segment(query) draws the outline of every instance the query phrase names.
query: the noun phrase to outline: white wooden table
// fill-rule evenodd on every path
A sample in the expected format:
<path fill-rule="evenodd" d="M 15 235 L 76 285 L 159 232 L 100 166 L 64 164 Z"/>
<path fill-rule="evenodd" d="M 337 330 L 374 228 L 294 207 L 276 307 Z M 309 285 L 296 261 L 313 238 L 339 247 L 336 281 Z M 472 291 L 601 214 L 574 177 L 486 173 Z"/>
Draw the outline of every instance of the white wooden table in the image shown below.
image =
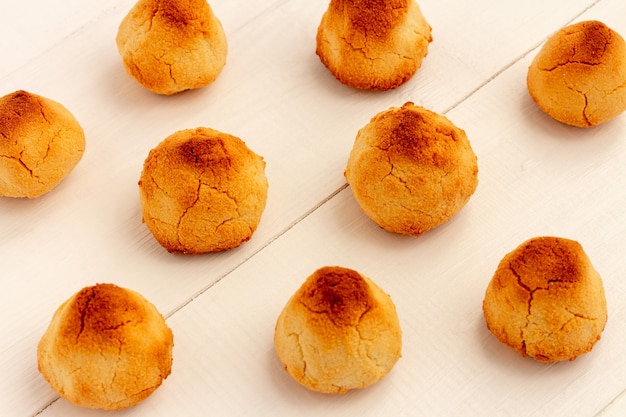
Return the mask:
<path fill-rule="evenodd" d="M 37 371 L 36 346 L 55 309 L 78 289 L 99 282 L 109 282 L 138 291 L 158 307 L 175 334 L 173 374 L 150 398 L 133 408 L 117 413 L 126 416 L 430 416 L 441 415 L 626 416 L 626 114 L 591 130 L 569 128 L 545 116 L 528 97 L 525 81 L 527 67 L 543 42 L 562 25 L 595 18 L 626 36 L 626 3 L 621 0 L 421 1 L 420 5 L 433 30 L 434 41 L 420 71 L 406 85 L 389 92 L 361 92 L 339 84 L 315 56 L 315 34 L 326 0 L 218 0 L 210 2 L 229 39 L 229 61 L 217 81 L 206 88 L 169 97 L 156 96 L 141 87 L 124 72 L 114 41 L 119 23 L 134 1 L 26 0 L 3 4 L 0 15 L 0 96 L 22 88 L 61 102 L 75 115 L 87 133 L 87 151 L 77 167 L 56 190 L 36 200 L 0 198 L 0 254 L 2 262 L 0 301 L 0 416 L 93 416 L 110 414 L 81 408 L 59 399 Z M 230 252 L 197 256 L 172 255 L 159 246 L 141 221 L 137 182 L 147 152 L 173 131 L 205 125 L 238 136 L 265 159 L 270 186 L 267 207 L 258 230 L 250 241 Z M 408 101 L 444 114 L 467 132 L 479 162 L 479 187 L 467 206 L 450 222 L 418 238 L 389 234 L 364 217 L 342 175 L 357 130 L 379 111 Z M 376 281 L 395 300 L 403 332 L 403 356 L 385 379 L 366 389 L 334 397 L 307 391 L 286 375 L 273 351 L 273 331 L 276 318 L 289 297 L 312 271 L 327 264 L 354 268 Z M 483 293 L 500 259 L 528 237 L 554 235 L 579 241 L 604 279 L 609 317 L 603 336 L 591 352 L 572 362 L 543 365 L 502 346 L 486 329 L 481 309 Z"/>

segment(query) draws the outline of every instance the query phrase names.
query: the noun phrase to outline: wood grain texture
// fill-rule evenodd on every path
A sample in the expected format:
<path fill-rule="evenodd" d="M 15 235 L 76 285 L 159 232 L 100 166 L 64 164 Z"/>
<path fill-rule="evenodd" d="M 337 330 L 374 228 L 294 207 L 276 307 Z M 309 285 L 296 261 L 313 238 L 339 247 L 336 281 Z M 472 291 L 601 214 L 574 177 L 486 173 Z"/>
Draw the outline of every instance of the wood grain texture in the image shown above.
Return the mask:
<path fill-rule="evenodd" d="M 173 373 L 149 400 L 119 414 L 140 416 L 195 415 L 546 415 L 614 416 L 625 414 L 626 364 L 622 351 L 626 343 L 626 285 L 624 281 L 626 237 L 626 115 L 591 130 L 574 129 L 553 121 L 537 109 L 525 90 L 526 69 L 541 43 L 564 24 L 585 19 L 599 19 L 624 36 L 626 5 L 618 0 L 535 1 L 515 3 L 481 0 L 461 5 L 456 1 L 423 1 L 419 4 L 432 27 L 434 40 L 418 74 L 401 88 L 381 94 L 359 91 L 340 85 L 315 57 L 314 35 L 326 3 L 301 0 L 274 0 L 266 2 L 214 1 L 210 4 L 222 22 L 229 41 L 229 55 L 223 72 L 215 83 L 203 89 L 169 97 L 155 96 L 125 74 L 114 41 L 118 24 L 134 2 L 127 0 L 108 3 L 65 1 L 63 9 L 35 0 L 10 6 L 15 13 L 3 15 L 0 30 L 5 65 L 0 66 L 0 95 L 22 88 L 63 103 L 82 124 L 88 140 L 84 159 L 56 190 L 36 200 L 0 199 L 0 251 L 3 261 L 0 302 L 0 415 L 7 416 L 52 416 L 105 415 L 60 401 L 37 371 L 35 346 L 58 305 L 84 286 L 107 281 L 139 291 L 167 316 L 175 338 Z M 203 256 L 170 255 L 158 245 L 141 222 L 137 182 L 147 152 L 175 130 L 206 126 L 239 136 L 266 161 L 270 186 L 266 211 L 253 238 L 236 250 Z M 417 238 L 394 235 L 380 229 L 361 213 L 342 174 L 357 130 L 379 111 L 411 101 L 443 114 L 466 131 L 479 160 L 479 186 L 468 205 L 448 223 Z M 404 333 L 403 356 L 386 379 L 368 389 L 334 397 L 307 392 L 285 374 L 273 352 L 272 338 L 275 321 L 286 301 L 308 275 L 323 264 L 351 267 L 373 278 L 395 300 Z M 572 362 L 546 365 L 521 357 L 498 343 L 485 327 L 480 307 L 484 290 L 501 257 L 530 236 L 556 234 L 579 241 L 604 279 L 610 318 L 602 339 L 591 353 Z"/>

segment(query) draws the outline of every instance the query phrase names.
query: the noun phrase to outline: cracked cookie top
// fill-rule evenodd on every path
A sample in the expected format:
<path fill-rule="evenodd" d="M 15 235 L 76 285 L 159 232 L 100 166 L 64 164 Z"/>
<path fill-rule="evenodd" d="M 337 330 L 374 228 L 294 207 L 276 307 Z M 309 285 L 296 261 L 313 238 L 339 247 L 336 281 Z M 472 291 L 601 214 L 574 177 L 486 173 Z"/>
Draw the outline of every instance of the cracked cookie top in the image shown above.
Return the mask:
<path fill-rule="evenodd" d="M 374 302 L 369 293 L 368 285 L 358 272 L 346 268 L 330 267 L 324 267 L 316 271 L 312 278 L 308 280 L 300 295 L 300 302 L 312 312 L 325 315 L 335 326 L 355 326 L 367 311 L 372 308 Z"/>
<path fill-rule="evenodd" d="M 446 118 L 416 106 L 408 101 L 399 109 L 393 108 L 389 111 L 379 113 L 369 122 L 376 125 L 376 134 L 367 137 L 369 146 L 379 148 L 387 154 L 391 162 L 406 162 L 440 169 L 446 174 L 452 173 L 455 169 L 456 165 L 454 156 L 450 157 L 450 153 L 455 153 L 455 143 L 464 141 L 465 133 L 455 126 Z"/>
<path fill-rule="evenodd" d="M 94 341 L 102 346 L 104 344 L 112 344 L 119 347 L 120 339 L 125 331 L 133 331 L 133 327 L 144 320 L 149 313 L 146 308 L 145 302 L 126 290 L 111 284 L 99 284 L 94 286 L 84 288 L 75 295 L 72 300 L 64 305 L 63 312 L 64 318 L 60 323 L 58 337 L 75 340 L 77 348 L 86 348 L 88 351 L 92 349 Z"/>
<path fill-rule="evenodd" d="M 331 0 L 329 7 L 336 13 L 343 15 L 348 23 L 350 30 L 375 39 L 385 40 L 392 30 L 404 17 L 407 12 L 410 0 Z"/>
<path fill-rule="evenodd" d="M 18 143 L 11 140 L 12 132 L 21 128 L 25 124 L 32 122 L 38 122 L 43 119 L 45 122 L 46 118 L 39 97 L 22 90 L 4 96 L 0 101 L 0 138 L 4 146 Z"/>
<path fill-rule="evenodd" d="M 585 260 L 586 256 L 578 242 L 554 237 L 544 237 L 531 240 L 519 247 L 509 261 L 509 267 L 514 275 L 519 278 L 520 285 L 531 291 L 548 287 L 553 283 L 560 283 L 574 285 L 585 278 L 587 264 Z"/>
<path fill-rule="evenodd" d="M 566 27 L 556 35 L 546 42 L 546 47 L 551 53 L 541 54 L 537 61 L 537 66 L 542 70 L 551 71 L 560 66 L 572 63 L 577 63 L 589 66 L 599 65 L 603 63 L 607 49 L 613 41 L 614 32 L 603 23 L 598 21 L 589 21 Z"/>

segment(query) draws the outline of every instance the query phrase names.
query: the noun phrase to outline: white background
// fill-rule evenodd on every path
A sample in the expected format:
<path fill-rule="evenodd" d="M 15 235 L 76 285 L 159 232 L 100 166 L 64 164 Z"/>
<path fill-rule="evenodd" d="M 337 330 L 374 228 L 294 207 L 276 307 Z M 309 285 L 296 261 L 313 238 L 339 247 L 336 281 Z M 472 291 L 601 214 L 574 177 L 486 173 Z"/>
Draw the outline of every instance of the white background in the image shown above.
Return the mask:
<path fill-rule="evenodd" d="M 626 114 L 591 130 L 564 126 L 541 113 L 528 96 L 525 81 L 527 67 L 543 42 L 563 25 L 596 18 L 626 36 L 626 3 L 620 0 L 502 1 L 420 1 L 420 7 L 433 29 L 434 40 L 419 72 L 404 86 L 389 92 L 361 92 L 339 84 L 315 56 L 315 32 L 328 2 L 321 0 L 212 1 L 211 6 L 224 27 L 230 45 L 227 64 L 217 81 L 208 87 L 170 97 L 157 96 L 144 89 L 125 73 L 115 45 L 116 29 L 134 1 L 58 0 L 24 0 L 3 6 L 0 15 L 0 96 L 22 89 L 59 101 L 73 113 L 86 131 L 87 149 L 79 165 L 54 191 L 34 200 L 0 198 L 0 256 L 2 261 L 0 311 L 0 416 L 96 416 L 110 413 L 79 408 L 58 397 L 37 371 L 36 346 L 58 305 L 85 286 L 108 281 L 140 292 L 166 316 L 175 338 L 173 371 L 163 385 L 142 404 L 116 414 L 126 416 L 218 415 L 223 416 L 422 416 L 447 415 L 622 416 L 626 414 L 626 135 Z M 266 160 L 270 186 L 267 208 L 252 240 L 229 252 L 195 256 L 171 255 L 159 246 L 141 221 L 137 182 L 146 153 L 174 131 L 204 126 L 237 135 Z M 448 223 L 417 238 L 390 234 L 379 228 L 361 212 L 342 176 L 356 132 L 378 112 L 410 101 L 442 114 L 467 132 L 479 163 L 479 187 L 465 208 Z M 378 283 L 395 301 L 403 331 L 403 356 L 385 379 L 366 389 L 334 397 L 307 391 L 285 374 L 273 351 L 273 328 L 281 308 L 309 274 L 324 265 L 340 265 L 358 270 Z M 486 329 L 481 309 L 483 293 L 500 259 L 527 238 L 552 234 L 579 241 L 604 279 L 609 317 L 603 336 L 590 353 L 570 362 L 543 365 L 502 346 Z"/>

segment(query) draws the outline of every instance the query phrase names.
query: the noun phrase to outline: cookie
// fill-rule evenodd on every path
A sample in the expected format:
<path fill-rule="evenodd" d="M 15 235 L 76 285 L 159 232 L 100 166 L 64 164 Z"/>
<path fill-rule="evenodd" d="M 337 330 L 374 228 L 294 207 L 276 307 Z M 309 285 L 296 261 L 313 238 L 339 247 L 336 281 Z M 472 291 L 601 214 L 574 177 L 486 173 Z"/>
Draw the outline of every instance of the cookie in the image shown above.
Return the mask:
<path fill-rule="evenodd" d="M 249 240 L 257 228 L 266 205 L 268 185 L 263 158 L 255 153 L 238 137 L 207 128 L 186 129 L 174 133 L 149 152 L 144 164 L 139 183 L 140 198 L 143 220 L 158 242 L 170 252 L 195 254 L 221 251 L 234 248 Z"/>
<path fill-rule="evenodd" d="M 378 114 L 357 133 L 344 174 L 356 200 L 365 214 L 381 227 L 391 232 L 417 236 L 446 222 L 462 209 L 475 191 L 478 181 L 477 158 L 464 131 L 456 126 L 444 116 L 440 115 L 409 102 L 398 108 L 393 107 Z"/>
<path fill-rule="evenodd" d="M 0 98 L 0 196 L 34 198 L 38 197 L 51 191 L 74 169 L 84 154 L 86 141 L 83 129 L 74 116 L 61 104 L 48 98 L 20 90 Z"/>
<path fill-rule="evenodd" d="M 303 386 L 311 390 L 331 394 L 344 393 L 353 389 L 364 388 L 377 382 L 390 372 L 401 355 L 402 336 L 396 309 L 389 295 L 385 293 L 373 281 L 354 270 L 335 266 L 319 268 L 310 276 L 290 299 L 278 317 L 275 330 L 274 341 L 276 352 L 287 373 Z"/>
<path fill-rule="evenodd" d="M 556 120 L 569 125 L 585 128 L 596 126 L 614 118 L 626 110 L 626 43 L 620 35 L 599 21 L 584 21 L 563 28 L 547 40 L 533 60 L 527 72 L 527 87 L 530 95 L 541 110 Z"/>
<path fill-rule="evenodd" d="M 206 0 L 139 0 L 128 13 L 119 26 L 116 41 L 125 69 L 131 76 L 147 89 L 157 94 L 172 95 L 186 90 L 201 88 L 215 81 L 218 77 L 226 63 L 228 48 L 227 39 L 221 23 L 215 15 Z"/>
<path fill-rule="evenodd" d="M 422 61 L 428 52 L 428 46 L 432 40 L 431 29 L 415 0 L 391 0 L 374 2 L 366 0 L 331 0 L 329 5 L 319 24 L 316 39 L 316 53 L 321 61 L 341 83 L 360 89 L 379 90 L 388 90 L 398 87 L 410 79 L 422 65 Z"/>
<path fill-rule="evenodd" d="M 58 308 L 38 345 L 37 352 L 38 366 L 41 373 L 53 389 L 62 397 L 74 404 L 85 407 L 109 410 L 118 410 L 134 406 L 151 395 L 170 374 L 172 365 L 173 334 L 162 316 L 152 304 L 137 292 L 110 284 L 98 284 L 81 289 Z"/>
<path fill-rule="evenodd" d="M 550 362 L 573 360 L 582 354 L 589 352 L 600 338 L 607 320 L 607 309 L 602 279 L 579 243 L 568 239 L 548 236 L 533 238 L 523 243 L 502 259 L 486 290 L 483 303 L 483 311 L 487 326 L 500 342 L 521 353 L 539 361 Z"/>

